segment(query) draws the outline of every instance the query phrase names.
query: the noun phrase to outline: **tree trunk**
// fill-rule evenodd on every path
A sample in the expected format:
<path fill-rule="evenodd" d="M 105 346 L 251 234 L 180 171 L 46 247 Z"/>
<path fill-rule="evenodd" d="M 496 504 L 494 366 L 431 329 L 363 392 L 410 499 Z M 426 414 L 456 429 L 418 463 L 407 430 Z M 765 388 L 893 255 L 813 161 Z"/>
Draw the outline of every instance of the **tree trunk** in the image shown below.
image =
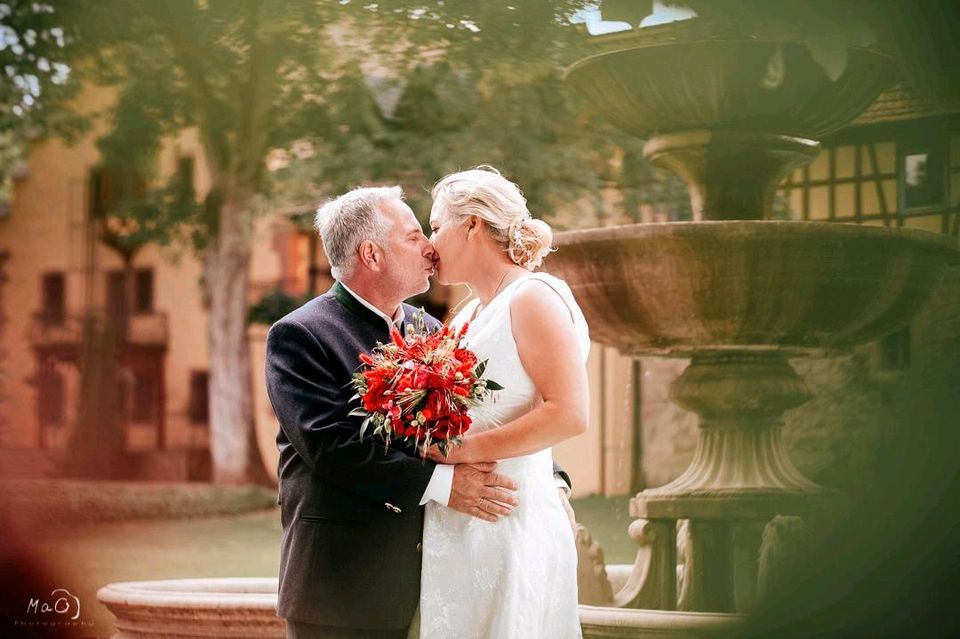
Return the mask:
<path fill-rule="evenodd" d="M 224 484 L 251 482 L 273 485 L 265 472 L 253 432 L 252 380 L 246 331 L 248 272 L 251 251 L 249 215 L 250 198 L 228 194 L 221 207 L 218 233 L 212 239 L 205 257 L 206 285 L 210 301 L 208 335 L 210 369 L 209 373 L 210 443 L 214 482 Z"/>
<path fill-rule="evenodd" d="M 109 479 L 117 477 L 122 470 L 121 466 L 125 445 L 125 435 L 117 409 L 118 365 L 116 352 L 118 339 L 115 328 L 109 319 L 89 312 L 83 319 L 83 337 L 77 412 L 75 425 L 68 444 L 60 460 L 62 472 L 68 476 Z"/>

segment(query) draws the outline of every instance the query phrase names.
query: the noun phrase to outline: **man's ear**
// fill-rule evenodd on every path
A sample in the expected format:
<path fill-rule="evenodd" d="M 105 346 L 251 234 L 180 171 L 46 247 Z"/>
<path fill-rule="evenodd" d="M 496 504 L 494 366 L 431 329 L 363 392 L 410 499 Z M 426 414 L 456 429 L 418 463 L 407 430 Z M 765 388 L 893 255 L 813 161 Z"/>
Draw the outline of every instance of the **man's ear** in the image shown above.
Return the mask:
<path fill-rule="evenodd" d="M 383 265 L 383 257 L 382 252 L 379 246 L 371 240 L 363 240 L 358 247 L 358 255 L 361 265 L 375 272 L 381 272 Z"/>

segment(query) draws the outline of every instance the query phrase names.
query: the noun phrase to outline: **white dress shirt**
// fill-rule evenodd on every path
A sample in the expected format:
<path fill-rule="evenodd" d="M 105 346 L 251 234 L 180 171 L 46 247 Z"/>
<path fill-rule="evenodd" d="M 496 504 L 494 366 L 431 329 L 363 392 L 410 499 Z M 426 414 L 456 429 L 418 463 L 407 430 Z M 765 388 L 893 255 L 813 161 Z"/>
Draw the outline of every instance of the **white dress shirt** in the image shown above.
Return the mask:
<path fill-rule="evenodd" d="M 435 468 L 434 472 L 419 503 L 423 505 L 432 500 L 444 506 L 448 505 L 452 484 L 454 467 L 450 465 L 438 464 Z M 394 329 L 401 330 L 401 325 L 405 318 L 405 311 L 401 303 L 392 318 L 384 313 L 348 287 L 344 282 L 340 281 L 341 286 L 360 303 L 383 319 L 387 325 L 388 329 Z"/>

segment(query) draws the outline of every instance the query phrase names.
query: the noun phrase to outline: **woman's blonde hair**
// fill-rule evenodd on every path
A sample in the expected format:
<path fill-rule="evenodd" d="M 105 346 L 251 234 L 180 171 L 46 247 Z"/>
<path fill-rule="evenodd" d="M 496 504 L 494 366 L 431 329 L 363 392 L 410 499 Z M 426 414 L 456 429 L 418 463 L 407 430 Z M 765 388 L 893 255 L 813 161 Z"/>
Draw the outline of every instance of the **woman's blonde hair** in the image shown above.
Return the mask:
<path fill-rule="evenodd" d="M 469 170 L 449 174 L 436 183 L 431 191 L 435 206 L 442 205 L 449 214 L 461 219 L 473 215 L 483 220 L 492 238 L 505 249 L 512 261 L 530 270 L 538 268 L 547 254 L 551 251 L 552 229 L 546 222 L 532 218 L 521 190 L 516 184 L 503 177 L 497 169 L 488 165 L 481 165 Z"/>

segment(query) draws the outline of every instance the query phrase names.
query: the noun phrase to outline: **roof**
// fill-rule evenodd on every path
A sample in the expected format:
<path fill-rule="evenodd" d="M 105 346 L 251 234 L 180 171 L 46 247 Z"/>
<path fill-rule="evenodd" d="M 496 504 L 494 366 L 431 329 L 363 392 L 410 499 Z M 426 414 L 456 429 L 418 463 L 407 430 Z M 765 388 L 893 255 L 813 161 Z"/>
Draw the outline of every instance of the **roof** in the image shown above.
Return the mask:
<path fill-rule="evenodd" d="M 894 121 L 911 120 L 934 116 L 960 113 L 960 100 L 945 100 L 935 103 L 918 95 L 912 88 L 901 82 L 882 92 L 874 102 L 847 127 L 854 127 Z"/>

